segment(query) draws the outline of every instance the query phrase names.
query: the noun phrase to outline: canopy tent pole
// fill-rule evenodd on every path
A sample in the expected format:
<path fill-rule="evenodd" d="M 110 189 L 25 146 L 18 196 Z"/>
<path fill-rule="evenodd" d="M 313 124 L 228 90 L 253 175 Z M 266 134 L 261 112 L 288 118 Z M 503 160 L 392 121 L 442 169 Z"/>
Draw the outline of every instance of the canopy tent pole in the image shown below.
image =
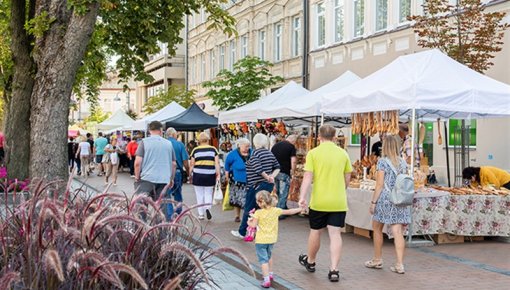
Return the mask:
<path fill-rule="evenodd" d="M 444 132 L 445 143 L 446 161 L 447 173 L 448 187 L 451 187 L 450 165 L 449 155 L 448 138 L 448 130 L 447 123 L 445 120 L 444 125 L 445 134 Z M 440 127 L 439 130 L 441 130 Z"/>
<path fill-rule="evenodd" d="M 411 171 L 410 175 L 414 178 L 415 156 L 415 142 L 416 138 L 415 134 L 416 130 L 416 110 L 414 107 L 412 110 L 412 118 L 411 139 Z M 413 220 L 412 216 L 413 214 L 413 207 L 411 204 L 410 210 L 411 214 L 410 212 L 411 221 L 408 228 L 408 244 L 412 244 L 412 240 Z"/>
<path fill-rule="evenodd" d="M 320 123 L 322 127 L 324 124 L 324 113 L 322 113 L 321 116 L 321 123 Z"/>

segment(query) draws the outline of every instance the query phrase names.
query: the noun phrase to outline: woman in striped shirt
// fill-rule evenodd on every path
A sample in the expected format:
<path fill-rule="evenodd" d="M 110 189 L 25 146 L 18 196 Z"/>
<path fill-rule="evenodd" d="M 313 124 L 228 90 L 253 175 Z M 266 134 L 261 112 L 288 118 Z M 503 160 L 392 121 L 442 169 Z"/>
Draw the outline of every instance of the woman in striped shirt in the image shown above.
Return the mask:
<path fill-rule="evenodd" d="M 200 220 L 204 220 L 204 210 L 208 220 L 212 218 L 210 210 L 213 199 L 213 193 L 215 185 L 220 176 L 220 170 L 218 153 L 217 149 L 209 145 L 209 136 L 205 133 L 201 132 L 198 138 L 200 146 L 194 148 L 190 155 L 191 161 L 192 183 L 194 186 L 197 200 L 197 204 L 208 204 L 207 206 L 199 207 L 198 210 Z"/>

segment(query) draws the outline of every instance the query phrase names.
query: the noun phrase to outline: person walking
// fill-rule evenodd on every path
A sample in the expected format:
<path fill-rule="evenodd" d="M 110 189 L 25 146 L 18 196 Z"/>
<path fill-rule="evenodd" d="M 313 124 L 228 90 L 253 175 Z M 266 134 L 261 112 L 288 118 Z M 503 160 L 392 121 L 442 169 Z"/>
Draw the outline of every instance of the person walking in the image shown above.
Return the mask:
<path fill-rule="evenodd" d="M 120 149 L 117 145 L 117 139 L 112 139 L 111 143 L 105 147 L 105 153 L 103 157 L 103 164 L 105 167 L 106 174 L 105 175 L 105 184 L 108 184 L 110 176 L 112 177 L 113 185 L 116 186 L 117 184 L 117 178 L 119 167 L 119 160 L 120 162 L 119 153 Z"/>
<path fill-rule="evenodd" d="M 104 149 L 109 142 L 108 141 L 104 136 L 103 138 L 103 134 L 104 133 L 100 132 L 98 133 L 98 137 L 94 142 L 94 148 L 96 160 L 95 160 L 98 165 L 98 176 L 103 176 L 105 172 L 105 170 L 102 163 L 103 161 L 103 156 L 105 153 Z"/>
<path fill-rule="evenodd" d="M 330 241 L 330 270 L 327 276 L 331 282 L 338 282 L 340 277 L 338 267 L 340 260 L 342 246 L 341 229 L 345 224 L 346 213 L 348 209 L 347 202 L 346 189 L 350 181 L 350 175 L 352 168 L 349 156 L 345 150 L 333 143 L 333 139 L 336 134 L 336 129 L 329 125 L 322 125 L 319 130 L 320 145 L 308 152 L 304 169 L 305 171 L 300 191 L 300 198 L 299 205 L 304 208 L 307 206 L 307 194 L 313 180 L 313 187 L 309 209 L 309 219 L 310 229 L 307 254 L 299 255 L 299 262 L 310 272 L 315 272 L 316 256 L 319 249 L 321 232 L 327 227 Z"/>
<path fill-rule="evenodd" d="M 126 148 L 127 153 L 127 157 L 129 161 L 130 174 L 133 179 L 135 177 L 134 166 L 136 156 L 136 152 L 138 147 L 138 139 L 137 137 L 133 137 L 133 138 L 128 144 Z"/>
<path fill-rule="evenodd" d="M 189 175 L 189 157 L 184 144 L 177 140 L 178 133 L 174 128 L 170 127 L 166 131 L 168 139 L 172 144 L 176 159 L 176 170 L 174 178 L 174 182 L 173 187 L 168 190 L 167 194 L 168 198 L 172 199 L 173 198 L 176 204 L 176 208 L 175 212 L 179 215 L 182 211 L 182 203 L 183 199 L 182 194 L 182 189 L 183 179 L 185 172 Z M 170 221 L 174 213 L 174 208 L 173 203 L 168 203 L 166 214 L 167 216 L 167 220 Z"/>
<path fill-rule="evenodd" d="M 93 165 L 95 161 L 95 157 L 94 140 L 93 136 L 91 133 L 87 133 L 86 136 L 87 137 L 86 140 L 90 145 L 90 151 L 91 149 L 88 165 L 89 163 L 89 168 L 87 174 L 89 174 L 93 173 L 92 163 Z"/>
<path fill-rule="evenodd" d="M 80 170 L 82 175 L 85 176 L 85 175 L 89 176 L 89 171 L 88 166 L 89 168 L 90 157 L 92 154 L 92 150 L 90 144 L 84 137 L 80 137 L 82 141 L 78 144 L 78 148 L 75 157 L 80 159 L 81 170 L 80 168 Z"/>
<path fill-rule="evenodd" d="M 289 135 L 286 139 L 277 143 L 272 147 L 271 151 L 276 158 L 280 165 L 280 173 L 276 176 L 275 180 L 275 184 L 276 190 L 278 197 L 278 202 L 277 207 L 283 209 L 287 209 L 287 201 L 292 175 L 295 170 L 297 162 L 296 151 L 295 143 L 297 139 L 297 135 Z M 281 218 L 285 218 L 284 214 Z"/>
<path fill-rule="evenodd" d="M 163 125 L 159 121 L 154 121 L 149 124 L 150 137 L 141 140 L 136 152 L 135 167 L 135 180 L 134 185 L 136 194 L 141 194 L 146 193 L 155 200 L 159 198 L 163 189 L 167 186 L 172 188 L 176 167 L 175 154 L 171 142 L 161 137 Z"/>
<path fill-rule="evenodd" d="M 72 173 L 75 167 L 76 156 L 76 152 L 77 148 L 76 145 L 77 145 L 74 139 L 74 137 L 69 137 L 68 146 L 68 161 L 69 171 Z M 77 170 L 79 171 L 80 169 L 78 168 Z"/>
<path fill-rule="evenodd" d="M 393 204 L 390 200 L 390 193 L 393 189 L 396 183 L 397 175 L 394 169 L 400 174 L 407 172 L 407 162 L 399 156 L 400 149 L 399 146 L 400 141 L 398 137 L 393 135 L 389 135 L 384 139 L 382 150 L 382 158 L 377 162 L 376 187 L 371 202 L 369 211 L 373 216 L 373 231 L 374 257 L 369 261 L 365 262 L 365 267 L 376 269 L 382 269 L 383 265 L 382 255 L 383 237 L 383 228 L 385 224 L 390 226 L 391 232 L 394 237 L 394 241 L 397 261 L 395 265 L 390 268 L 391 271 L 403 275 L 405 271 L 403 262 L 405 246 L 404 231 L 404 225 L 411 223 L 411 212 L 409 206 L 398 206 Z"/>
<path fill-rule="evenodd" d="M 240 238 L 244 238 L 246 234 L 248 224 L 249 212 L 253 209 L 258 209 L 256 202 L 256 193 L 263 190 L 270 192 L 272 192 L 274 187 L 275 178 L 280 171 L 280 165 L 272 153 L 268 150 L 269 146 L 269 140 L 266 135 L 259 133 L 254 136 L 253 141 L 254 150 L 246 164 L 247 180 L 247 191 L 245 201 L 243 216 L 238 230 L 232 230 L 231 234 L 236 237 Z"/>
<path fill-rule="evenodd" d="M 204 210 L 208 220 L 212 218 L 210 210 L 212 204 L 214 187 L 220 178 L 220 171 L 219 158 L 217 149 L 209 145 L 209 137 L 205 132 L 200 133 L 198 138 L 199 146 L 194 148 L 190 155 L 191 161 L 192 183 L 194 187 L 197 201 L 197 204 L 201 205 L 205 205 L 198 208 L 199 217 L 200 221 L 204 219 Z"/>
<path fill-rule="evenodd" d="M 248 139 L 244 138 L 237 139 L 237 149 L 228 154 L 225 161 L 225 170 L 226 180 L 229 185 L 229 202 L 235 209 L 235 222 L 240 222 L 240 214 L 241 210 L 244 206 L 245 202 L 247 187 L 246 182 L 247 178 L 246 169 L 246 163 L 250 157 L 250 143 Z"/>
<path fill-rule="evenodd" d="M 260 209 L 255 211 L 248 221 L 248 226 L 257 228 L 257 233 L 255 239 L 256 254 L 261 265 L 263 276 L 263 280 L 261 286 L 264 288 L 270 288 L 274 273 L 273 272 L 273 259 L 272 254 L 273 248 L 277 241 L 278 235 L 278 220 L 281 215 L 291 215 L 300 213 L 302 209 L 298 208 L 287 210 L 275 207 L 277 200 L 267 191 L 259 191 L 256 195 L 256 203 Z"/>

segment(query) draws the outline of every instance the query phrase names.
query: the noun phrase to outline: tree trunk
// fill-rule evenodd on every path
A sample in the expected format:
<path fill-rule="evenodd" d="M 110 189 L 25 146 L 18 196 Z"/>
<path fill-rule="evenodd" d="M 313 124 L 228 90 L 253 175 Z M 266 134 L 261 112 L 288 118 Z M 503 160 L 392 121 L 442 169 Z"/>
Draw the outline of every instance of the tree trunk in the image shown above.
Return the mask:
<path fill-rule="evenodd" d="M 14 72 L 11 97 L 7 106 L 6 123 L 6 163 L 9 178 L 26 179 L 29 173 L 30 141 L 31 130 L 30 126 L 31 96 L 34 83 L 33 75 L 35 66 L 31 54 L 31 39 L 25 30 L 24 26 L 27 15 L 25 1 L 11 1 L 11 24 L 12 38 L 11 47 L 14 64 Z M 34 2 L 30 3 L 28 17 L 34 16 Z"/>
<path fill-rule="evenodd" d="M 38 69 L 31 100 L 32 110 L 30 119 L 32 130 L 30 141 L 31 151 L 30 174 L 31 178 L 40 178 L 44 180 L 67 179 L 68 175 L 67 131 L 68 127 L 69 106 L 72 89 L 76 74 L 82 60 L 93 31 L 98 13 L 99 5 L 97 1 L 89 5 L 89 11 L 81 16 L 67 9 L 66 1 L 52 1 L 45 5 L 38 6 L 38 11 L 48 11 L 48 14 L 56 19 L 44 36 L 37 41 L 35 50 L 37 53 L 35 57 Z"/>

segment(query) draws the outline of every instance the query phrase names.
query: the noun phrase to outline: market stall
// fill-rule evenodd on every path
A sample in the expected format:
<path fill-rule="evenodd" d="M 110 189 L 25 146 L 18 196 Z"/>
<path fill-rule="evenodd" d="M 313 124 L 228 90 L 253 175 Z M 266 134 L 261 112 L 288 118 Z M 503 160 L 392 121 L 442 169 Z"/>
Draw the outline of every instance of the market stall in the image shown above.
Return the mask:
<path fill-rule="evenodd" d="M 218 120 L 216 117 L 209 115 L 202 110 L 195 102 L 191 107 L 179 114 L 171 118 L 160 120 L 167 127 L 172 127 L 178 131 L 196 131 L 208 129 L 213 128 L 218 126 Z"/>
<path fill-rule="evenodd" d="M 410 116 L 411 123 L 412 149 L 416 140 L 416 119 L 480 118 L 510 116 L 510 86 L 478 73 L 457 62 L 437 50 L 430 50 L 400 57 L 382 69 L 344 89 L 326 96 L 323 100 L 321 111 L 326 115 L 341 116 L 352 116 L 355 129 L 370 134 L 383 130 L 398 132 L 394 112 L 388 119 L 387 112 L 399 111 L 400 119 L 404 115 Z M 418 191 L 413 208 L 413 220 L 410 230 L 413 234 L 447 233 L 470 236 L 486 235 L 493 236 L 510 236 L 510 209 L 510 196 L 507 190 L 486 188 L 423 188 L 422 182 L 415 178 Z M 367 198 L 372 195 L 372 189 L 364 190 L 349 189 L 348 197 L 353 204 L 347 218 L 348 222 L 366 229 L 370 229 Z M 415 150 L 411 150 L 411 160 L 415 160 Z M 410 168 L 412 173 L 415 165 L 413 161 Z M 451 193 L 464 193 L 461 195 L 452 195 Z M 361 181 L 354 185 L 361 187 Z"/>
<path fill-rule="evenodd" d="M 152 114 L 148 115 L 141 119 L 134 122 L 131 128 L 126 129 L 143 131 L 147 129 L 148 124 L 153 121 L 158 121 L 162 122 L 178 115 L 186 110 L 185 108 L 175 102 L 172 102 L 160 110 Z"/>
<path fill-rule="evenodd" d="M 123 110 L 120 109 L 117 111 L 109 118 L 96 126 L 97 130 L 111 130 L 119 127 L 132 125 L 134 121 L 130 116 L 126 114 Z"/>

